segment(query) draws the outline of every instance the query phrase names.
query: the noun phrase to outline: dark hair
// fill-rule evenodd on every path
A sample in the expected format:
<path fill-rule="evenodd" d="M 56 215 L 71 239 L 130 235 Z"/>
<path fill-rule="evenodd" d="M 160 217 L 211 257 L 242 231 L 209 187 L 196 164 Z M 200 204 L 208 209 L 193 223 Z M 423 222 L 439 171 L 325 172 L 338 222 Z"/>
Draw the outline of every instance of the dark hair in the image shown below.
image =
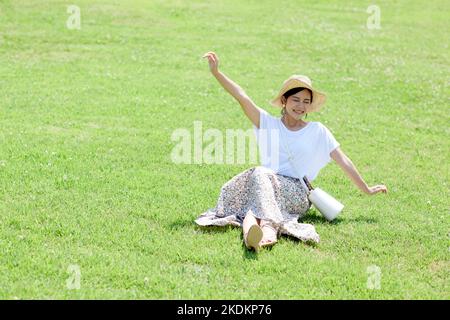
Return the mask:
<path fill-rule="evenodd" d="M 297 87 L 289 90 L 283 94 L 283 97 L 287 100 L 288 97 L 304 90 L 308 90 L 311 96 L 311 104 L 313 99 L 313 94 L 311 90 L 307 88 L 301 87 Z"/>
<path fill-rule="evenodd" d="M 295 87 L 297 88 L 293 88 L 284 93 L 283 96 L 286 100 L 291 96 L 295 94 L 304 90 L 308 90 L 311 96 L 311 98 L 310 102 L 312 103 L 313 99 L 313 95 L 312 91 L 308 88 L 300 87 Z M 305 117 L 306 119 L 307 115 L 307 113 Z"/>

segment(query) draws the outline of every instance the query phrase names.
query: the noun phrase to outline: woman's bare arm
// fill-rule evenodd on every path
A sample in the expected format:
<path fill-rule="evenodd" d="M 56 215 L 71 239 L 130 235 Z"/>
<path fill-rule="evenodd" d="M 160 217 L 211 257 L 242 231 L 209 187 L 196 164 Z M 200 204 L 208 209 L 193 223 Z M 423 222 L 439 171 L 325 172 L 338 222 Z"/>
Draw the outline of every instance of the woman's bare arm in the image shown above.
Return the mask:
<path fill-rule="evenodd" d="M 336 161 L 336 162 L 359 189 L 363 192 L 370 195 L 375 194 L 381 192 L 387 193 L 387 189 L 385 185 L 378 185 L 370 187 L 366 184 L 351 160 L 344 153 L 339 146 L 330 153 L 330 157 Z"/>
<path fill-rule="evenodd" d="M 225 90 L 237 100 L 241 106 L 245 114 L 256 127 L 259 128 L 260 124 L 259 122 L 261 109 L 257 106 L 241 87 L 230 79 L 223 73 L 218 70 L 218 66 L 219 60 L 217 56 L 214 52 L 208 52 L 202 57 L 207 57 L 209 64 L 211 72 Z"/>

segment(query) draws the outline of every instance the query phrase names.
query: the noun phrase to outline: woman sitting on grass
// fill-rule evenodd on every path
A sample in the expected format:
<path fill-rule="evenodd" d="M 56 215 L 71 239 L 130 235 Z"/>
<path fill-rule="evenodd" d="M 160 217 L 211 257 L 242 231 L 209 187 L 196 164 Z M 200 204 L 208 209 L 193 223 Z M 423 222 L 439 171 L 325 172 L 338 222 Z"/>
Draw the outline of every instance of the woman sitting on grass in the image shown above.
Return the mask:
<path fill-rule="evenodd" d="M 219 60 L 215 52 L 208 52 L 203 57 L 208 59 L 210 71 L 224 88 L 239 102 L 245 114 L 253 124 L 257 139 L 261 157 L 261 166 L 251 168 L 235 176 L 222 187 L 216 207 L 207 211 L 196 219 L 196 223 L 203 226 L 212 225 L 230 225 L 242 226 L 245 245 L 258 251 L 261 247 L 270 246 L 277 242 L 278 234 L 287 234 L 304 241 L 319 242 L 319 237 L 312 225 L 298 223 L 297 220 L 305 215 L 311 204 L 307 196 L 307 187 L 301 179 L 304 175 L 312 182 L 320 170 L 333 159 L 343 170 L 360 190 L 370 195 L 380 192 L 388 193 L 385 184 L 368 187 L 349 158 L 343 152 L 331 132 L 321 122 L 307 122 L 302 119 L 309 112 L 317 112 L 325 101 L 325 95 L 314 89 L 309 78 L 305 76 L 292 76 L 285 81 L 278 95 L 270 104 L 281 108 L 281 118 L 275 117 L 257 106 L 246 94 L 243 89 L 218 70 Z"/>

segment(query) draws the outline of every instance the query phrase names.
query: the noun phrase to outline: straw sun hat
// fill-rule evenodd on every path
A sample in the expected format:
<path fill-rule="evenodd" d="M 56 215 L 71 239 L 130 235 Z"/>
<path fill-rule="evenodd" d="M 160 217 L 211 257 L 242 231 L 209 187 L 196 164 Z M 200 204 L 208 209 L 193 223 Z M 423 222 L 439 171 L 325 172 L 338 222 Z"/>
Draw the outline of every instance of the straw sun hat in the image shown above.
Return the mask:
<path fill-rule="evenodd" d="M 286 80 L 284 82 L 281 89 L 276 97 L 270 102 L 273 106 L 282 108 L 283 106 L 281 99 L 284 93 L 285 93 L 291 89 L 299 87 L 307 88 L 311 90 L 313 95 L 312 99 L 312 103 L 308 109 L 308 112 L 312 112 L 319 111 L 321 107 L 325 102 L 326 98 L 325 94 L 318 91 L 312 87 L 312 83 L 310 79 L 306 76 L 302 75 L 292 75 Z"/>

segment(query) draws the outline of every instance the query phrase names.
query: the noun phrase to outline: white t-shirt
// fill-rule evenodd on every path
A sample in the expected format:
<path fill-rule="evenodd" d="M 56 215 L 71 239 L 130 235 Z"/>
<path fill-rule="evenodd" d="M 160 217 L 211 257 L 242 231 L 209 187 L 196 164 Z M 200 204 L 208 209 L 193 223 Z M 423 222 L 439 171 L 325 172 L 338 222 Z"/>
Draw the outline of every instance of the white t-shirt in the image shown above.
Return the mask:
<path fill-rule="evenodd" d="M 275 117 L 271 115 L 265 110 L 261 109 L 260 116 L 260 129 L 253 125 L 259 150 L 261 165 L 274 171 L 279 174 L 299 178 L 305 186 L 302 178 L 306 175 L 311 182 L 316 178 L 320 170 L 332 160 L 330 153 L 340 145 L 329 130 L 329 129 L 319 122 L 310 122 L 304 127 L 296 131 L 289 130 L 282 122 L 280 117 Z M 291 161 L 289 161 L 285 143 L 293 158 L 296 169 L 292 168 Z"/>

